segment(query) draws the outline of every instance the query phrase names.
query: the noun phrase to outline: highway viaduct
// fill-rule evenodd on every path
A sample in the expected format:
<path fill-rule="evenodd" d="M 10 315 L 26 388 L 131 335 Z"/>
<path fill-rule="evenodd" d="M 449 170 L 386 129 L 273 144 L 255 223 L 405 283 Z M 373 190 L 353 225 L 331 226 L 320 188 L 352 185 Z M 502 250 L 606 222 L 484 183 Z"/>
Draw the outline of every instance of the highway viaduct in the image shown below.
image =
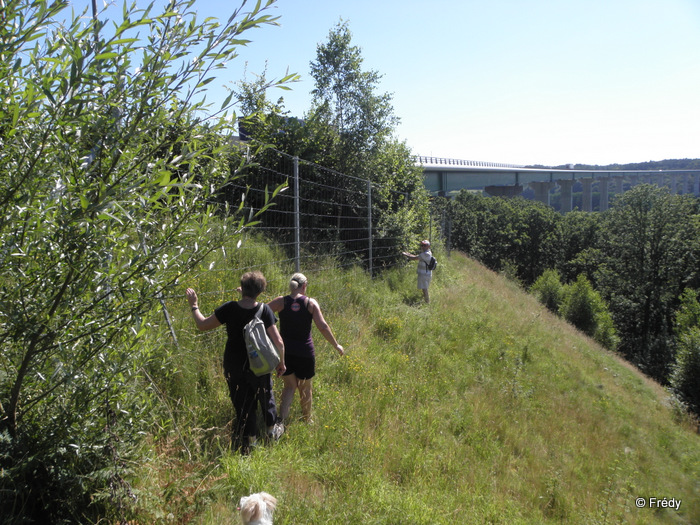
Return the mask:
<path fill-rule="evenodd" d="M 626 189 L 640 183 L 648 183 L 668 187 L 670 192 L 677 194 L 691 193 L 700 197 L 700 170 L 655 170 L 651 171 L 595 170 L 534 168 L 505 164 L 419 156 L 414 159 L 423 169 L 425 186 L 432 194 L 445 196 L 463 189 L 472 190 L 481 190 L 492 196 L 515 196 L 520 194 L 527 185 L 534 191 L 535 199 L 550 206 L 550 191 L 558 185 L 561 192 L 560 210 L 563 214 L 572 210 L 572 188 L 577 181 L 582 184 L 582 211 L 593 211 L 593 191 L 595 185 L 600 196 L 599 211 L 608 210 L 611 190 L 615 195 L 621 193 Z"/>

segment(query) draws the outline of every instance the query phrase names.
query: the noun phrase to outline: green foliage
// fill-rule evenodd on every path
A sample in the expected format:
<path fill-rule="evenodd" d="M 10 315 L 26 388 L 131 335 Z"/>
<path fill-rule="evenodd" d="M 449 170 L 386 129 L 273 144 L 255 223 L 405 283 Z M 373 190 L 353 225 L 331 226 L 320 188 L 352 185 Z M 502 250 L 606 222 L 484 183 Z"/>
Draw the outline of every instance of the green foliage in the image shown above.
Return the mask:
<path fill-rule="evenodd" d="M 185 273 L 244 226 L 246 221 L 218 212 L 211 204 L 219 189 L 231 179 L 230 163 L 240 166 L 245 162 L 229 145 L 226 115 L 231 107 L 231 99 L 213 109 L 196 100 L 229 58 L 234 58 L 243 32 L 275 20 L 263 12 L 272 2 L 243 15 L 237 10 L 227 22 L 196 21 L 194 1 L 172 1 L 161 14 L 125 4 L 122 21 L 110 25 L 75 14 L 60 24 L 66 3 L 28 0 L 3 4 L 0 39 L 0 233 L 0 511 L 6 521 L 36 520 L 54 523 L 90 521 L 101 515 L 123 520 L 132 497 L 124 480 L 136 437 L 152 423 L 154 398 L 145 371 L 168 367 L 155 352 L 158 340 L 167 341 L 165 333 L 145 345 L 143 336 L 151 327 L 165 292 Z"/>
<path fill-rule="evenodd" d="M 604 219 L 600 231 L 600 265 L 596 276 L 599 289 L 607 302 L 621 341 L 620 350 L 631 361 L 657 380 L 667 382 L 673 360 L 673 322 L 678 299 L 685 288 L 697 282 L 700 275 L 697 263 L 700 252 L 700 230 L 697 223 L 698 201 L 690 196 L 671 195 L 667 190 L 647 185 L 640 185 L 618 197 Z"/>
<path fill-rule="evenodd" d="M 380 76 L 376 72 L 363 70 L 360 48 L 351 44 L 352 36 L 346 21 L 329 31 L 328 42 L 318 45 L 316 61 L 311 63 L 311 74 L 315 82 L 313 106 L 303 118 L 290 117 L 285 110 L 283 98 L 272 104 L 264 95 L 268 85 L 265 72 L 251 81 L 239 81 L 237 94 L 242 98 L 247 116 L 243 121 L 245 131 L 255 144 L 272 146 L 275 150 L 263 150 L 254 159 L 259 167 L 248 170 L 250 185 L 261 188 L 270 170 L 281 171 L 279 149 L 285 155 L 299 157 L 302 168 L 302 178 L 308 182 L 301 191 L 305 215 L 313 221 L 312 228 L 322 236 L 336 236 L 327 240 L 347 242 L 346 249 L 340 251 L 353 254 L 361 251 L 355 243 L 357 237 L 346 231 L 358 231 L 368 228 L 367 217 L 356 212 L 367 206 L 368 180 L 372 185 L 372 219 L 375 253 L 374 268 L 391 267 L 399 261 L 401 251 L 416 244 L 417 239 L 427 237 L 426 230 L 429 223 L 429 195 L 423 183 L 422 169 L 416 165 L 406 144 L 392 138 L 393 128 L 398 121 L 393 115 L 390 95 L 376 93 Z M 337 188 L 332 206 L 327 203 L 327 192 L 330 187 Z M 286 244 L 293 241 L 281 238 L 286 232 L 275 232 L 276 239 Z M 344 234 L 338 232 L 339 224 L 346 230 Z M 301 229 L 309 228 L 302 218 Z"/>
<path fill-rule="evenodd" d="M 698 291 L 694 290 L 690 288 L 686 288 L 680 296 L 680 306 L 677 311 L 675 317 L 675 329 L 676 333 L 681 334 L 686 332 L 696 327 L 700 326 L 700 302 L 698 299 Z"/>
<path fill-rule="evenodd" d="M 515 268 L 517 278 L 527 286 L 531 285 L 544 270 L 555 266 L 556 226 L 562 218 L 552 209 L 543 204 L 518 198 L 514 199 L 493 198 L 463 191 L 454 200 L 452 212 L 452 242 L 455 247 L 464 251 L 493 270 L 500 271 L 511 267 Z"/>
<path fill-rule="evenodd" d="M 398 523 L 523 524 L 596 523 L 697 523 L 700 516 L 696 486 L 700 465 L 696 431 L 667 405 L 665 391 L 560 320 L 540 317 L 542 309 L 534 298 L 472 260 L 454 252 L 451 257 L 441 257 L 440 272 L 431 284 L 432 305 L 406 303 L 404 294 L 415 291 L 414 268 L 393 268 L 373 280 L 363 271 L 321 263 L 311 279 L 313 292 L 347 355 L 339 358 L 314 329 L 317 352 L 317 375 L 314 379 L 314 425 L 300 423 L 298 401 L 292 407 L 291 422 L 278 444 L 260 447 L 245 459 L 227 449 L 227 423 L 233 415 L 219 367 L 226 334 L 222 327 L 202 337 L 194 329 L 184 297 L 170 299 L 182 348 L 173 358 L 187 390 L 171 401 L 178 428 L 158 435 L 151 460 L 139 466 L 133 485 L 138 490 L 141 513 L 133 519 L 143 524 L 172 521 L 213 524 L 237 520 L 235 502 L 242 496 L 265 489 L 279 499 L 275 524 Z M 634 496 L 656 492 L 670 493 L 683 501 L 680 511 L 635 509 Z M 218 305 L 217 294 L 231 285 L 227 272 L 216 272 L 224 281 L 207 280 L 200 305 L 209 312 Z M 241 249 L 245 262 L 260 268 L 278 255 L 269 248 L 245 242 Z M 227 247 L 225 260 L 219 252 L 211 256 L 216 268 L 228 266 L 233 249 Z M 191 380 L 207 374 L 207 390 Z M 282 382 L 275 379 L 275 390 L 278 395 Z M 277 271 L 264 270 L 275 281 Z M 210 259 L 201 266 L 205 275 Z"/>
<path fill-rule="evenodd" d="M 559 273 L 555 270 L 549 269 L 544 271 L 541 275 L 530 288 L 530 293 L 533 293 L 537 299 L 551 311 L 558 314 L 562 302 L 564 290 Z"/>
<path fill-rule="evenodd" d="M 584 273 L 593 283 L 600 256 L 597 252 L 598 238 L 603 214 L 577 211 L 571 211 L 563 216 L 556 224 L 556 267 L 559 271 L 564 282 L 573 282 L 579 274 Z"/>
<path fill-rule="evenodd" d="M 619 342 L 612 319 L 605 303 L 583 273 L 571 284 L 563 285 L 559 274 L 556 270 L 550 269 L 544 272 L 530 288 L 530 292 L 551 311 L 559 315 L 608 349 L 615 349 Z"/>
<path fill-rule="evenodd" d="M 403 143 L 391 139 L 383 144 L 372 160 L 372 175 L 373 223 L 377 239 L 377 251 L 384 255 L 374 266 L 394 266 L 402 257 L 399 252 L 415 247 L 421 239 L 427 237 L 426 228 L 431 222 L 429 197 L 423 182 L 422 168 L 414 165 L 409 148 Z"/>
<path fill-rule="evenodd" d="M 564 287 L 562 299 L 559 311 L 563 318 L 607 348 L 614 349 L 617 342 L 617 339 L 610 315 L 606 306 L 599 293 L 593 289 L 592 285 L 584 275 L 579 275 L 575 282 Z"/>
<path fill-rule="evenodd" d="M 322 115 L 326 124 L 338 130 L 339 136 L 339 147 L 334 165 L 338 166 L 338 170 L 345 173 L 363 174 L 362 165 L 374 151 L 379 149 L 390 135 L 397 122 L 391 103 L 392 96 L 388 93 L 380 94 L 376 92 L 382 75 L 374 71 L 366 71 L 362 69 L 363 60 L 360 48 L 351 44 L 352 36 L 347 21 L 338 23 L 329 33 L 327 43 L 317 45 L 317 59 L 311 62 L 311 75 L 316 85 L 312 93 L 314 97 L 314 113 Z"/>
<path fill-rule="evenodd" d="M 600 299 L 591 286 L 589 281 L 583 276 L 579 276 L 575 282 L 565 288 L 560 309 L 560 313 L 564 318 L 589 336 L 593 336 L 596 326 L 596 314 L 600 304 Z"/>
<path fill-rule="evenodd" d="M 696 414 L 700 414 L 700 328 L 696 327 L 685 332 L 679 337 L 679 341 L 675 364 L 673 370 L 670 381 L 671 387 L 676 394 L 686 405 L 690 409 Z"/>
<path fill-rule="evenodd" d="M 671 387 L 678 397 L 696 414 L 700 414 L 700 303 L 697 292 L 687 288 L 681 296 L 681 305 L 676 315 L 676 329 L 678 336 L 678 345 L 675 364 L 670 380 Z"/>
<path fill-rule="evenodd" d="M 620 342 L 620 338 L 618 334 L 612 317 L 607 306 L 604 302 L 602 307 L 598 310 L 596 317 L 596 328 L 593 337 L 601 346 L 611 350 L 616 350 Z"/>

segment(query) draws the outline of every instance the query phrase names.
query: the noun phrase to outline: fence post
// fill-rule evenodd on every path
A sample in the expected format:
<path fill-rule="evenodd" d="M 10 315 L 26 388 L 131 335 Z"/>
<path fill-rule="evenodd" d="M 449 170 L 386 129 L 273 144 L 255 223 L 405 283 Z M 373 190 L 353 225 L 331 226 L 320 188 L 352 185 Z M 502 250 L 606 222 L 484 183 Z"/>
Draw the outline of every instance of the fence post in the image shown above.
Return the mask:
<path fill-rule="evenodd" d="M 372 226 L 372 192 L 371 181 L 367 179 L 368 197 L 368 225 L 369 235 L 368 234 L 369 241 L 369 263 L 368 267 L 370 278 L 374 277 L 373 276 L 373 249 Z"/>
<path fill-rule="evenodd" d="M 300 209 L 299 202 L 300 198 L 299 191 L 299 157 L 295 156 L 293 159 L 294 192 L 294 212 L 295 234 L 295 267 L 297 273 L 301 271 L 300 268 Z"/>

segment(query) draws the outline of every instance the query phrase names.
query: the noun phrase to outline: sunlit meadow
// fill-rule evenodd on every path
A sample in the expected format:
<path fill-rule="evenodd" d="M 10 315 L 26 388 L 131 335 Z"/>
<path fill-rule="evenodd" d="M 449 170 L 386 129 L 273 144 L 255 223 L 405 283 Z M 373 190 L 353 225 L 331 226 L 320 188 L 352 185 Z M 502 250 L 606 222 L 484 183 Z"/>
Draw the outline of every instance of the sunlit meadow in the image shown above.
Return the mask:
<path fill-rule="evenodd" d="M 314 329 L 318 359 L 314 390 L 314 423 L 301 423 L 297 398 L 287 431 L 276 445 L 260 447 L 245 459 L 230 451 L 228 434 L 232 410 L 220 369 L 226 330 L 197 334 L 183 296 L 172 296 L 168 302 L 180 346 L 167 345 L 171 369 L 155 377 L 164 404 L 162 420 L 148 440 L 152 461 L 134 472 L 142 522 L 216 524 L 237 522 L 236 507 L 240 496 L 264 490 L 279 498 L 275 524 L 385 524 L 700 523 L 700 439 L 694 425 L 671 400 L 667 392 L 551 314 L 515 284 L 457 253 L 442 254 L 432 288 L 432 304 L 424 305 L 415 284 L 414 265 L 393 269 L 372 279 L 359 269 L 333 269 L 326 260 L 301 269 L 310 276 L 309 294 L 319 300 L 326 317 L 348 355 L 340 358 Z M 283 254 L 253 240 L 221 252 L 184 286 L 195 286 L 200 292 L 200 306 L 206 315 L 224 301 L 233 298 L 241 271 L 229 269 L 261 266 L 271 284 L 263 300 L 282 294 L 291 269 Z M 681 500 L 680 509 L 648 508 L 649 497 Z M 638 508 L 637 498 L 644 498 L 646 508 Z M 276 380 L 278 400 L 282 381 Z"/>

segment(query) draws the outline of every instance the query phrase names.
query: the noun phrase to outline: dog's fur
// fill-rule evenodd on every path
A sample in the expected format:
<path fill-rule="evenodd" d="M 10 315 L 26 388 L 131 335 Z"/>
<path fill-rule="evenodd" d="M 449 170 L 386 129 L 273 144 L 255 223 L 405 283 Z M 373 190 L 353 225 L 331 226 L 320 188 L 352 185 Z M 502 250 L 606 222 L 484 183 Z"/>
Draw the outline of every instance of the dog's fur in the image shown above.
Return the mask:
<path fill-rule="evenodd" d="M 241 518 L 244 525 L 273 525 L 272 514 L 276 507 L 277 502 L 276 498 L 265 492 L 260 492 L 241 498 L 239 506 Z"/>

